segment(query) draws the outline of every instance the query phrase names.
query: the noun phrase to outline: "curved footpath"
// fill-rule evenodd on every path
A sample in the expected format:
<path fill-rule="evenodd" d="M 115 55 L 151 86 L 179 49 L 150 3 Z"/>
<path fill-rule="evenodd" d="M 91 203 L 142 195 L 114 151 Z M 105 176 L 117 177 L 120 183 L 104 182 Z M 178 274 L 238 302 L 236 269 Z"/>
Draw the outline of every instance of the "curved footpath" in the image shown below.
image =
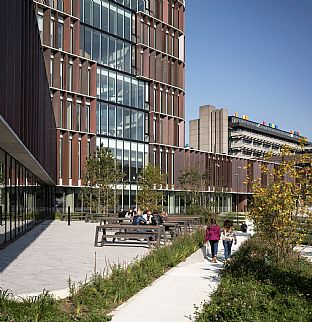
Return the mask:
<path fill-rule="evenodd" d="M 209 300 L 211 294 L 217 288 L 219 280 L 218 274 L 224 265 L 220 260 L 215 264 L 211 263 L 210 259 L 204 258 L 204 249 L 199 249 L 186 260 L 175 267 L 116 309 L 111 315 L 113 315 L 112 322 L 173 322 L 194 321 L 194 316 L 195 306 L 199 306 L 204 301 Z M 233 254 L 239 247 L 249 236 L 249 234 L 237 233 L 237 237 L 238 241 L 237 245 L 233 245 Z M 218 258 L 223 258 L 223 247 L 221 241 L 219 247 Z"/>

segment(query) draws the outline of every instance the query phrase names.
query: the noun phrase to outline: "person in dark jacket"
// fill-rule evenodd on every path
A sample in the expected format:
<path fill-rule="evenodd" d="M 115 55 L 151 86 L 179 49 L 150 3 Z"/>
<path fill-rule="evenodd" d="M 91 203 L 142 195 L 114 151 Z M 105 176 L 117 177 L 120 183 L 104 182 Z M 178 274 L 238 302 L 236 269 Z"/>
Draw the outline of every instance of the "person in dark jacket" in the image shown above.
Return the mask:
<path fill-rule="evenodd" d="M 205 240 L 210 242 L 211 250 L 212 263 L 217 263 L 217 259 L 218 245 L 220 239 L 221 233 L 220 225 L 219 227 L 217 224 L 215 218 L 211 218 L 211 223 L 206 229 L 206 233 Z"/>

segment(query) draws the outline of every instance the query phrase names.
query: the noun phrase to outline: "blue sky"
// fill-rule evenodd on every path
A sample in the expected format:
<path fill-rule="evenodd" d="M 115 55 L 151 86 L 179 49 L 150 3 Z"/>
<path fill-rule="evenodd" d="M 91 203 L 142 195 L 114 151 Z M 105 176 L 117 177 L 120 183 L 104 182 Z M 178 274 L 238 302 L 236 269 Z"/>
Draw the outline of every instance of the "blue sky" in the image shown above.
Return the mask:
<path fill-rule="evenodd" d="M 188 130 L 188 120 L 198 118 L 198 106 L 206 104 L 228 108 L 230 116 L 237 112 L 240 116 L 244 114 L 248 115 L 250 120 L 278 124 L 280 129 L 288 131 L 293 130 L 298 131 L 312 142 L 312 0 L 186 0 L 186 124 Z M 189 142 L 187 130 L 186 141 Z"/>

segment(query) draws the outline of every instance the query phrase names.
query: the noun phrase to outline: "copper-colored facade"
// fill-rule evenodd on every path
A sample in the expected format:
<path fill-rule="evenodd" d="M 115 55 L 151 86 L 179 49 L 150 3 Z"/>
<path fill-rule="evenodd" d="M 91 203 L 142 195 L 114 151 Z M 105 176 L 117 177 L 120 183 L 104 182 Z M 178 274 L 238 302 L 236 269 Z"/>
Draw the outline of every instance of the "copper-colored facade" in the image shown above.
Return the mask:
<path fill-rule="evenodd" d="M 96 62 L 82 56 L 80 41 L 80 6 L 79 1 L 42 1 L 34 1 L 42 43 L 42 47 L 45 59 L 46 71 L 49 78 L 52 104 L 57 126 L 57 184 L 61 186 L 80 186 L 82 173 L 84 169 L 86 156 L 95 151 L 96 143 L 95 139 L 96 125 L 95 119 L 96 115 Z"/>
<path fill-rule="evenodd" d="M 2 47 L 0 51 L 0 60 L 2 64 L 0 76 L 0 222 L 0 249 L 29 230 L 42 220 L 51 218 L 54 205 L 53 198 L 54 187 L 56 182 L 56 125 L 51 103 L 49 87 L 35 14 L 32 0 L 1 0 L 0 5 L 0 39 Z"/>
<path fill-rule="evenodd" d="M 51 185 L 56 182 L 56 135 L 54 115 L 51 106 L 47 77 L 45 72 L 44 65 L 36 19 L 31 1 L 0 1 L 1 18 L 0 23 L 0 40 L 5 49 L 0 51 L 0 59 L 2 63 L 0 83 L 0 96 L 1 100 L 0 109 L 0 115 L 12 130 L 31 155 L 38 161 L 40 165 L 50 178 L 47 183 Z"/>

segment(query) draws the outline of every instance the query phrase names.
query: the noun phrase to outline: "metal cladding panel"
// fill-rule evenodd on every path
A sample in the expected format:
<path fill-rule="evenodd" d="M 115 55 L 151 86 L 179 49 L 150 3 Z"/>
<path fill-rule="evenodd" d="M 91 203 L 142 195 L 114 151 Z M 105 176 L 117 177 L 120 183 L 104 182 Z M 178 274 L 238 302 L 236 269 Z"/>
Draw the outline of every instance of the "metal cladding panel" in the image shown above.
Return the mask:
<path fill-rule="evenodd" d="M 0 113 L 3 118 L 33 157 L 34 157 L 53 182 L 56 183 L 56 126 L 50 98 L 50 93 L 41 46 L 39 32 L 33 6 L 33 0 L 0 0 L 0 39 L 2 47 L 0 54 L 0 60 L 2 64 L 0 83 Z"/>

